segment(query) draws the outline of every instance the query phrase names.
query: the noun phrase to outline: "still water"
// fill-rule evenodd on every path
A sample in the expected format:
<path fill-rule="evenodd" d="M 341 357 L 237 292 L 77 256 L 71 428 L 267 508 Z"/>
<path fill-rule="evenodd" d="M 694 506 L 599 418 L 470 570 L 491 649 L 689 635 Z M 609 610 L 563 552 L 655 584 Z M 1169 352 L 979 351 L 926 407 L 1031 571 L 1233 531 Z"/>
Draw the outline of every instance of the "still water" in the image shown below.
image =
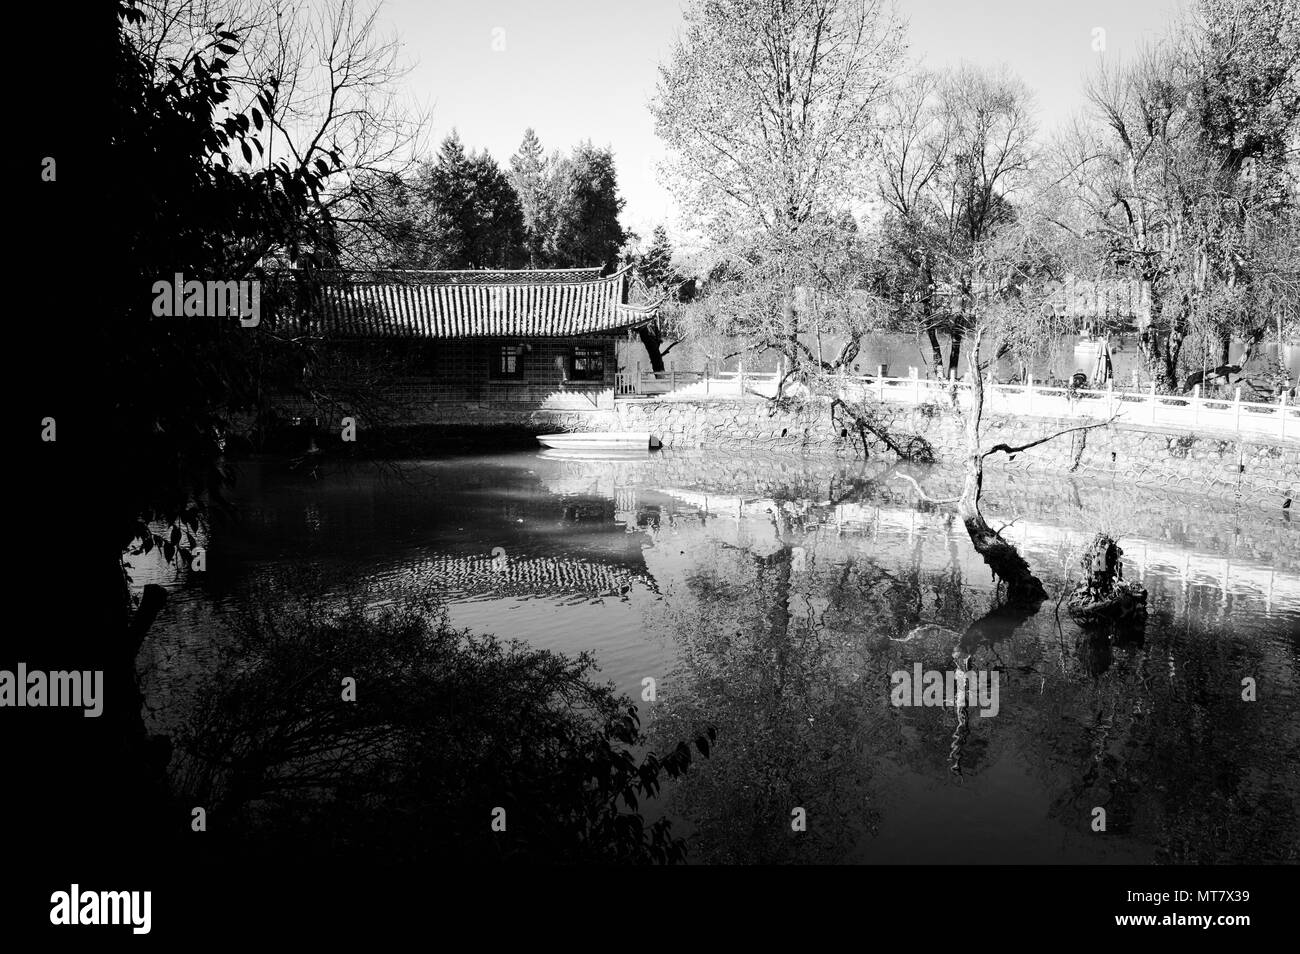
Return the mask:
<path fill-rule="evenodd" d="M 183 581 L 143 561 L 134 568 L 135 583 L 163 582 L 172 596 L 140 658 L 156 719 L 165 726 L 171 691 L 205 662 L 203 651 L 229 611 L 290 569 L 312 568 L 332 593 L 366 583 L 380 601 L 412 584 L 436 587 L 457 625 L 567 653 L 592 652 L 604 676 L 638 702 L 652 749 L 664 751 L 710 724 L 719 732 L 712 752 L 654 806 L 690 837 L 691 860 L 900 863 L 1296 861 L 1300 856 L 1300 722 L 1296 676 L 1300 639 L 1300 521 L 1238 503 L 1013 471 L 991 472 L 984 511 L 1023 552 L 1051 595 L 1034 613 L 1006 613 L 994 581 L 950 512 L 922 504 L 888 464 L 680 451 L 594 459 L 543 451 L 378 465 L 335 465 L 314 478 L 259 463 L 243 466 L 233 496 L 239 518 L 217 526 L 205 577 Z M 1145 634 L 1122 641 L 1087 636 L 1057 601 L 1078 579 L 1081 548 L 1100 529 L 1120 538 L 1126 579 L 1141 581 L 1151 595 Z M 957 645 L 974 652 L 971 666 L 997 676 L 997 712 L 892 704 L 893 673 L 950 669 Z M 943 469 L 907 468 L 936 498 L 956 492 L 959 475 Z M 791 831 L 793 810 L 804 809 L 807 831 Z M 647 678 L 655 681 L 655 701 L 642 700 Z M 1255 701 L 1243 700 L 1244 680 L 1253 680 Z"/>

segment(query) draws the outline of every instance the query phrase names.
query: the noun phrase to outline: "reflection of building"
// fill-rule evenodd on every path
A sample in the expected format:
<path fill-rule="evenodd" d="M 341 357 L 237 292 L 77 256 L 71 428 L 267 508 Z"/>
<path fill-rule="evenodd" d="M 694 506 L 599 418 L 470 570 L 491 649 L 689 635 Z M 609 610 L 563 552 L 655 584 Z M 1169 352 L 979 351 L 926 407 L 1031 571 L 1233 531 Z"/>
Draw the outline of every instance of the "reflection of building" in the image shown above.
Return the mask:
<path fill-rule="evenodd" d="M 512 557 L 503 552 L 495 556 L 467 556 L 441 554 L 411 567 L 410 574 L 419 579 L 427 579 L 440 589 L 456 596 L 604 596 L 625 593 L 637 586 L 656 592 L 655 581 L 645 572 L 614 564 L 608 564 L 586 559 L 563 557 Z"/>

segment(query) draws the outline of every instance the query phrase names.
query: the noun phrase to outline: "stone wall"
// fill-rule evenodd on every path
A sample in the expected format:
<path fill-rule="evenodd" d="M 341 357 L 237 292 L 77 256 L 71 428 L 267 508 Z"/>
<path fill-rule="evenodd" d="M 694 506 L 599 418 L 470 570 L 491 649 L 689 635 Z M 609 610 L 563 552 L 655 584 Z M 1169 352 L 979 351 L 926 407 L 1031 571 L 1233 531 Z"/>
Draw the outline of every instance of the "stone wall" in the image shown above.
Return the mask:
<path fill-rule="evenodd" d="M 1300 496 L 1300 443 L 1164 432 L 1139 426 L 1114 424 L 1069 434 L 1008 459 L 1002 453 L 988 459 L 989 471 L 1003 468 L 1074 473 L 1140 484 L 1154 484 L 1191 492 L 1241 494 L 1273 507 Z M 713 400 L 699 403 L 638 401 L 618 402 L 610 415 L 551 418 L 549 423 L 563 430 L 647 430 L 668 447 L 710 447 L 782 450 L 850 457 L 861 456 L 861 442 L 844 424 L 832 422 L 828 405 L 809 405 L 787 411 L 764 402 Z M 890 433 L 925 438 L 939 463 L 959 461 L 965 450 L 964 420 L 952 412 L 933 405 L 914 408 L 890 408 Z M 1017 419 L 991 415 L 984 418 L 983 440 L 986 447 L 1001 443 L 1015 446 L 1079 423 L 1075 420 Z M 868 453 L 890 456 L 885 447 L 875 447 Z"/>
<path fill-rule="evenodd" d="M 653 400 L 613 401 L 611 391 L 574 396 L 572 404 L 553 400 L 532 407 L 508 401 L 415 401 L 410 423 L 470 428 L 505 424 L 534 432 L 647 431 L 668 448 L 718 448 L 856 459 L 864 455 L 860 439 L 844 421 L 833 421 L 828 404 L 818 402 L 785 409 L 760 400 L 657 401 Z M 1300 497 L 1300 442 L 1189 433 L 1171 433 L 1132 424 L 1113 424 L 1060 437 L 1009 459 L 1002 453 L 989 458 L 986 469 L 1075 474 L 1127 484 L 1158 486 L 1187 492 L 1238 496 L 1250 503 L 1273 508 Z M 884 423 L 903 442 L 916 436 L 928 443 L 938 463 L 959 462 L 965 451 L 964 419 L 939 405 L 887 405 Z M 1002 442 L 1014 446 L 1078 424 L 1077 420 L 985 415 L 983 437 L 986 448 Z M 890 459 L 893 455 L 881 444 L 868 448 L 868 457 Z"/>
<path fill-rule="evenodd" d="M 1174 488 L 1156 483 L 1134 483 L 1098 475 L 1011 467 L 986 479 L 982 510 L 995 523 L 1040 519 L 1087 534 L 1109 527 L 1119 536 L 1161 541 L 1174 548 L 1277 568 L 1278 572 L 1300 575 L 1300 520 L 1289 520 L 1289 511 L 1246 506 L 1232 494 L 1219 494 L 1190 503 Z M 754 494 L 819 502 L 847 498 L 880 507 L 906 509 L 916 507 L 915 490 L 897 475 L 906 472 L 936 498 L 960 494 L 962 473 L 951 466 L 900 465 L 888 460 L 851 461 L 824 454 L 804 456 L 778 451 L 731 452 L 666 449 L 644 458 L 606 461 L 566 460 L 562 471 L 583 486 L 602 480 L 599 492 L 614 496 L 620 491 L 655 491 L 670 486 L 708 495 L 739 495 L 751 501 Z"/>

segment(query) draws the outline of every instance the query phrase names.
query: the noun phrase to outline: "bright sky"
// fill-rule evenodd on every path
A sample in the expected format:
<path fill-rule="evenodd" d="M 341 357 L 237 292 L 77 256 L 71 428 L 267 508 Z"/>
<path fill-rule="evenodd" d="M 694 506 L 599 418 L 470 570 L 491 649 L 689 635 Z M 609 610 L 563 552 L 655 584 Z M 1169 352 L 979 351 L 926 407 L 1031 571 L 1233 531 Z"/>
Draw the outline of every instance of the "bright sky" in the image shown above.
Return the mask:
<path fill-rule="evenodd" d="M 680 0 L 386 0 L 380 14 L 385 33 L 395 32 L 402 40 L 404 57 L 416 64 L 406 79 L 411 97 L 431 110 L 431 147 L 455 126 L 469 149 L 487 148 L 504 166 L 528 126 L 533 126 L 547 151 L 567 149 L 584 138 L 613 148 L 626 207 L 623 223 L 644 236 L 661 220 L 673 229 L 674 206 L 654 170 L 663 155 L 648 108 L 657 78 L 657 64 L 666 56 L 681 24 Z M 1050 129 L 1082 106 L 1081 79 L 1097 64 L 1093 29 L 1105 29 L 1105 56 L 1122 58 L 1140 44 L 1160 37 L 1183 0 L 900 0 L 899 7 L 908 23 L 909 56 L 934 69 L 967 61 L 986 66 L 1006 62 L 1036 93 L 1041 127 Z"/>

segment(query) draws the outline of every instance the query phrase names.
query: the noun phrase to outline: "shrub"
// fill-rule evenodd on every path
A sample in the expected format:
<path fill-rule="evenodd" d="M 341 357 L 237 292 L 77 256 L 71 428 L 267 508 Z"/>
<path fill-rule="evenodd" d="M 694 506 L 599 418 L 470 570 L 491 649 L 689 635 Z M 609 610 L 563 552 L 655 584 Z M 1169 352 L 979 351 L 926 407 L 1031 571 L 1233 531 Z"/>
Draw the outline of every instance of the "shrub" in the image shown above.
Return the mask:
<path fill-rule="evenodd" d="M 331 610 L 316 600 L 245 612 L 178 736 L 175 784 L 187 805 L 206 805 L 229 837 L 225 847 L 244 856 L 291 851 L 296 858 L 318 853 L 395 861 L 672 863 L 684 860 L 686 847 L 664 818 L 647 825 L 638 802 L 658 793 L 663 776 L 676 777 L 687 770 L 692 752 L 684 741 L 664 757 L 635 758 L 633 750 L 645 744 L 634 704 L 593 679 L 595 664 L 587 654 L 574 658 L 452 628 L 438 603 L 417 595 L 380 611 L 366 609 L 358 596 Z M 506 832 L 491 831 L 492 811 L 505 808 Z M 343 679 L 355 679 L 355 701 L 343 701 Z M 712 728 L 695 739 L 698 750 L 707 755 Z"/>

